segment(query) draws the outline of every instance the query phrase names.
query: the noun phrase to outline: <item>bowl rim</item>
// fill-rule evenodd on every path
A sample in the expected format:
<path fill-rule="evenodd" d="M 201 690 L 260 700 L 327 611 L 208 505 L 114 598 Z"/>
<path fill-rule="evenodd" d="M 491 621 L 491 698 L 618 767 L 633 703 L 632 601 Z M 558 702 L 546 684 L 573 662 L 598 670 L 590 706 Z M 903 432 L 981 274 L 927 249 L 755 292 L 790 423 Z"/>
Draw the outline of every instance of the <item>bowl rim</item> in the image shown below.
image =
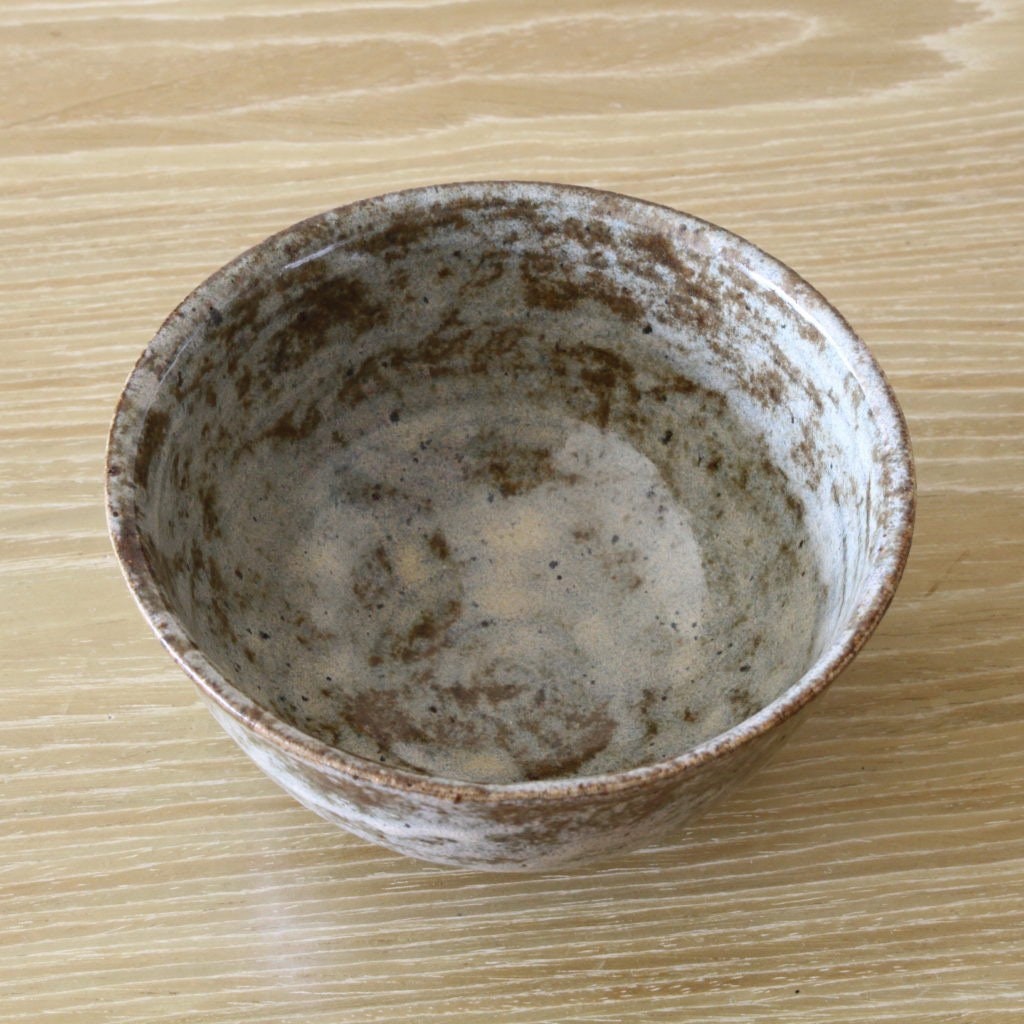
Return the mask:
<path fill-rule="evenodd" d="M 664 204 L 603 189 L 535 180 L 492 179 L 420 186 L 360 199 L 298 221 L 245 250 L 199 284 L 167 317 L 133 367 L 122 390 L 108 435 L 105 464 L 105 493 L 108 530 L 125 580 L 141 612 L 163 645 L 209 701 L 266 742 L 316 769 L 396 792 L 416 793 L 451 803 L 514 803 L 606 796 L 688 775 L 749 743 L 788 720 L 828 687 L 866 643 L 888 608 L 906 566 L 912 539 L 916 508 L 915 472 L 908 427 L 894 392 L 874 356 L 845 319 L 822 294 L 788 266 L 744 238 L 713 223 Z M 441 201 L 471 196 L 521 198 L 540 195 L 606 204 L 713 234 L 745 257 L 744 269 L 760 286 L 770 288 L 802 317 L 815 323 L 854 373 L 886 444 L 882 457 L 888 468 L 890 514 L 883 555 L 875 560 L 862 587 L 856 614 L 800 677 L 755 714 L 673 757 L 617 771 L 507 783 L 484 783 L 428 775 L 370 761 L 319 741 L 261 706 L 230 682 L 189 638 L 181 622 L 162 599 L 139 538 L 136 516 L 136 488 L 130 472 L 146 415 L 164 377 L 182 350 L 200 335 L 208 319 L 217 316 L 215 300 L 228 297 L 250 274 L 278 271 L 295 258 L 286 248 L 290 237 L 333 220 L 432 197 Z"/>

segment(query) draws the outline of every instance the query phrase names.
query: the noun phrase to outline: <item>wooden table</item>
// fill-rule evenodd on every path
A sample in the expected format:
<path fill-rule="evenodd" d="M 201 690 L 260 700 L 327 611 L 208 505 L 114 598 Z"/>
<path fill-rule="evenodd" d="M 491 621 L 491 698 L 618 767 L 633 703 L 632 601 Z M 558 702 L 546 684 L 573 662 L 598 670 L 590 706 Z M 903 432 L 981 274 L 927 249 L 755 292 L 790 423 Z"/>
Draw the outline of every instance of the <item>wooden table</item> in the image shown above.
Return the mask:
<path fill-rule="evenodd" d="M 5 0 L 0 15 L 0 1012 L 2 1021 L 403 1022 L 1006 1022 L 1024 1020 L 1024 62 L 1024 5 L 1017 3 L 753 1 L 693 6 L 665 0 L 404 0 L 400 3 Z M 105 538 L 101 485 L 105 431 L 124 376 L 162 318 L 194 284 L 243 248 L 301 217 L 354 198 L 435 180 L 535 177 L 598 185 L 675 205 L 736 230 L 799 269 L 841 308 L 879 356 L 906 408 L 917 452 L 920 500 L 917 539 L 902 590 L 876 637 L 777 761 L 675 842 L 580 872 L 517 878 L 443 869 L 403 859 L 328 827 L 278 791 L 221 733 L 136 612 Z"/>

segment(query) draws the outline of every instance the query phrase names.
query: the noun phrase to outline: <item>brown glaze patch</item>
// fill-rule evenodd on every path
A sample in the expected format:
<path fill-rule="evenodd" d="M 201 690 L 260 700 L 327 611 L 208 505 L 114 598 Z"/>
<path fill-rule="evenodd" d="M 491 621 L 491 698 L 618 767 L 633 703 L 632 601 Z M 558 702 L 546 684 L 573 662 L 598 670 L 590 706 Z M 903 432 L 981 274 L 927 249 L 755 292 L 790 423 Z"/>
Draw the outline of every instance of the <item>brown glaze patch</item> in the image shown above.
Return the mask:
<path fill-rule="evenodd" d="M 492 431 L 484 430 L 473 444 L 473 454 L 478 456 L 469 463 L 465 470 L 466 478 L 471 481 L 492 483 L 503 497 L 508 498 L 534 489 L 549 481 L 560 480 L 572 483 L 572 475 L 556 469 L 549 448 L 526 444 L 510 444 L 508 439 Z"/>
<path fill-rule="evenodd" d="M 583 286 L 564 269 L 562 264 L 552 255 L 543 253 L 528 253 L 522 258 L 521 275 L 526 304 L 530 307 L 543 309 L 552 312 L 563 312 L 576 307 L 585 296 Z"/>
<path fill-rule="evenodd" d="M 462 712 L 477 712 L 483 707 L 495 710 L 499 704 L 508 702 L 521 695 L 523 687 L 520 683 L 495 681 L 490 670 L 481 675 L 475 675 L 470 684 L 457 683 L 445 689 L 444 695 L 450 697 Z"/>
<path fill-rule="evenodd" d="M 162 447 L 167 437 L 170 420 L 170 415 L 167 411 L 152 409 L 148 414 L 139 440 L 135 455 L 134 472 L 136 483 L 148 489 L 150 472 L 154 456 Z"/>
<path fill-rule="evenodd" d="M 246 365 L 234 379 L 236 397 L 245 409 L 252 386 L 253 378 L 252 370 Z"/>
<path fill-rule="evenodd" d="M 260 437 L 288 441 L 299 441 L 311 435 L 320 425 L 324 417 L 318 407 L 314 406 L 307 410 L 300 420 L 296 421 L 296 414 L 294 410 L 283 415 L 264 431 Z"/>
<path fill-rule="evenodd" d="M 805 472 L 807 482 L 809 487 L 816 490 L 820 485 L 824 469 L 822 457 L 817 444 L 817 440 L 813 426 L 808 421 L 804 421 L 799 424 L 799 440 L 793 443 L 790 450 L 791 456 L 795 465 Z"/>
<path fill-rule="evenodd" d="M 531 252 L 523 255 L 520 265 L 520 273 L 526 306 L 553 312 L 565 312 L 575 308 L 585 300 L 591 300 L 603 306 L 623 320 L 635 322 L 643 317 L 643 308 L 627 289 L 609 280 L 608 276 L 597 270 L 592 270 L 581 280 L 572 268 L 553 254 L 544 252 Z"/>
<path fill-rule="evenodd" d="M 384 691 L 362 691 L 346 696 L 339 711 L 339 717 L 353 732 L 369 736 L 384 751 L 389 752 L 395 743 L 419 743 L 430 742 L 433 738 L 409 714 L 403 694 Z"/>
<path fill-rule="evenodd" d="M 727 694 L 728 699 L 737 714 L 742 718 L 748 718 L 759 709 L 759 703 L 754 697 L 747 686 L 734 686 Z"/>
<path fill-rule="evenodd" d="M 624 322 L 636 323 L 644 318 L 645 312 L 640 302 L 636 300 L 628 289 L 611 285 L 607 276 L 597 271 L 592 271 L 587 275 L 585 296 L 591 298 L 600 303 Z"/>
<path fill-rule="evenodd" d="M 390 314 L 386 305 L 374 298 L 366 284 L 356 277 L 332 277 L 309 285 L 299 300 L 301 304 L 268 339 L 264 346 L 264 364 L 268 372 L 276 377 L 299 370 L 330 341 L 332 330 L 344 325 L 358 335 L 387 323 Z"/>
<path fill-rule="evenodd" d="M 462 602 L 453 598 L 437 611 L 427 610 L 421 612 L 405 635 L 394 640 L 389 655 L 395 660 L 405 663 L 425 660 L 435 655 L 446 642 L 446 632 L 457 623 L 462 613 Z"/>
<path fill-rule="evenodd" d="M 434 216 L 427 218 L 418 213 L 393 218 L 388 226 L 351 240 L 347 243 L 350 250 L 368 256 L 379 257 L 389 264 L 407 256 L 410 249 L 440 231 L 464 228 L 468 222 L 464 214 L 454 207 L 436 211 Z"/>
<path fill-rule="evenodd" d="M 619 354 L 609 349 L 580 344 L 567 346 L 556 345 L 552 362 L 556 372 L 563 376 L 576 374 L 593 396 L 596 404 L 593 411 L 594 423 L 603 428 L 608 426 L 614 404 L 618 401 L 635 405 L 639 397 L 639 390 L 636 384 L 636 371 L 632 363 Z"/>
<path fill-rule="evenodd" d="M 614 735 L 616 723 L 602 708 L 596 708 L 588 714 L 579 717 L 572 722 L 573 743 L 564 745 L 558 753 L 525 765 L 524 776 L 527 780 L 537 780 L 570 776 L 574 774 L 606 748 Z"/>
<path fill-rule="evenodd" d="M 773 364 L 789 383 L 793 387 L 808 397 L 819 415 L 823 413 L 825 408 L 819 390 L 808 374 L 800 371 L 776 341 L 769 339 L 766 343 L 768 350 L 772 356 Z"/>
<path fill-rule="evenodd" d="M 198 487 L 197 493 L 202 519 L 203 538 L 208 542 L 217 537 L 222 536 L 219 513 L 217 506 L 217 490 L 212 481 Z"/>
<path fill-rule="evenodd" d="M 596 218 L 584 223 L 578 217 L 567 217 L 561 225 L 561 230 L 564 236 L 576 242 L 585 249 L 590 250 L 598 246 L 607 247 L 614 245 L 614 236 L 608 225 Z"/>
<path fill-rule="evenodd" d="M 785 381 L 780 372 L 772 367 L 765 367 L 749 375 L 746 379 L 746 390 L 761 404 L 767 408 L 773 408 L 778 406 L 782 403 L 785 393 Z"/>
<path fill-rule="evenodd" d="M 805 510 L 804 502 L 800 498 L 790 491 L 787 491 L 785 499 L 787 507 L 793 515 L 798 521 L 803 521 Z"/>
<path fill-rule="evenodd" d="M 373 609 L 390 595 L 393 586 L 391 580 L 394 574 L 394 567 L 384 545 L 379 543 L 359 564 L 352 578 L 352 590 L 355 597 L 368 609 Z"/>
<path fill-rule="evenodd" d="M 664 234 L 656 232 L 644 232 L 633 236 L 632 240 L 634 247 L 656 264 L 670 271 L 676 276 L 687 277 L 692 273 L 680 260 L 673 245 Z"/>
<path fill-rule="evenodd" d="M 437 558 L 442 561 L 447 560 L 450 556 L 450 547 L 444 534 L 440 530 L 436 530 L 428 539 L 428 545 L 430 549 Z"/>

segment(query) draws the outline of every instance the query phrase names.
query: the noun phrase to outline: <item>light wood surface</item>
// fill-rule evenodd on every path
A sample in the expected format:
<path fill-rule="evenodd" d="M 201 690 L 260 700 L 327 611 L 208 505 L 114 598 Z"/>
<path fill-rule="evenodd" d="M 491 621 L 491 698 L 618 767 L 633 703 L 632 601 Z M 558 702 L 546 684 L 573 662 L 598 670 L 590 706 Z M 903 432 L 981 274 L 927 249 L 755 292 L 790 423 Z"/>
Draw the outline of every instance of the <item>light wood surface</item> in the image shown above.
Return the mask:
<path fill-rule="evenodd" d="M 667 0 L 391 1 L 3 0 L 0 16 L 0 1012 L 2 1021 L 405 1022 L 1009 1022 L 1024 1019 L 1024 10 L 1019 0 L 688 3 Z M 571 874 L 507 878 L 416 864 L 331 829 L 279 792 L 221 733 L 136 612 L 106 540 L 100 492 L 105 433 L 123 378 L 164 315 L 201 279 L 247 245 L 304 216 L 357 197 L 424 182 L 495 177 L 540 178 L 603 186 L 675 205 L 740 232 L 801 271 L 841 308 L 879 356 L 907 410 L 919 465 L 918 537 L 903 586 L 878 635 L 776 762 L 674 843 Z"/>

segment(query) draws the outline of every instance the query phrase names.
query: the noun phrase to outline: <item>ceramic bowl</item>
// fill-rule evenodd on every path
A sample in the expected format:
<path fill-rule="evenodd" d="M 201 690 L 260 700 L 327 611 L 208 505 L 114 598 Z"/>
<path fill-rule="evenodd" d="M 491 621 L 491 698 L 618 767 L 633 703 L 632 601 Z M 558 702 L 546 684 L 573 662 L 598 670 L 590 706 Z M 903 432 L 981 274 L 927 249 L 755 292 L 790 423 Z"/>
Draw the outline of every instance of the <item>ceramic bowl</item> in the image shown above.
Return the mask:
<path fill-rule="evenodd" d="M 769 753 L 863 644 L 888 606 L 908 555 L 913 519 L 913 470 L 904 419 L 878 365 L 841 317 L 795 273 L 733 234 L 676 210 L 605 192 L 552 184 L 496 182 L 433 186 L 374 198 L 313 217 L 261 243 L 206 280 L 165 322 L 130 375 L 112 426 L 107 465 L 109 527 L 128 582 L 153 629 L 188 674 L 222 726 L 264 771 L 310 809 L 364 837 L 425 860 L 498 869 L 533 869 L 575 863 L 656 841 L 698 812 Z"/>

